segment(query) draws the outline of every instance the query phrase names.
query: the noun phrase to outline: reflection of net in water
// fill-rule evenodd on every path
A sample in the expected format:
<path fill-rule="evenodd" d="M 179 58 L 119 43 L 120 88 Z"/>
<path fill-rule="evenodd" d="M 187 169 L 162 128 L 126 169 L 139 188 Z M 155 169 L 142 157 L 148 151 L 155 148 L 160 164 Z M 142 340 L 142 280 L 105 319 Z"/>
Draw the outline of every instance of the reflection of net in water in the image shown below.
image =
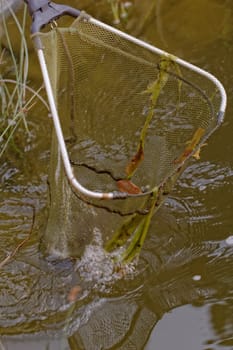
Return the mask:
<path fill-rule="evenodd" d="M 119 193 L 119 190 L 130 194 L 128 198 L 101 201 L 79 193 L 78 197 L 79 205 L 67 202 L 74 200 L 71 190 L 66 187 L 66 197 L 61 216 L 69 215 L 71 222 L 75 214 L 80 217 L 76 219 L 77 226 L 76 231 L 85 231 L 84 237 L 89 237 L 95 227 L 104 233 L 106 241 L 114 237 L 106 246 L 110 250 L 123 245 L 133 233 L 135 237 L 123 258 L 129 259 L 142 245 L 152 216 L 161 203 L 165 195 L 169 193 L 186 161 L 201 145 L 220 122 L 222 115 L 219 111 L 222 97 L 215 79 L 191 69 L 189 65 L 181 65 L 175 57 L 151 50 L 132 41 L 93 22 L 87 15 L 83 14 L 68 28 L 57 28 L 48 33 L 40 35 L 59 114 L 70 158 L 76 177 L 83 187 L 95 192 L 106 192 Z M 54 220 L 58 213 L 53 214 L 53 203 L 52 205 L 47 233 L 54 231 Z M 65 180 L 60 179 L 53 187 L 56 188 L 60 180 L 60 189 L 54 189 L 60 193 L 61 200 Z M 59 231 L 70 231 L 63 224 L 57 226 Z M 68 213 L 74 206 L 78 207 L 79 211 Z M 54 202 L 55 207 L 60 206 Z"/>

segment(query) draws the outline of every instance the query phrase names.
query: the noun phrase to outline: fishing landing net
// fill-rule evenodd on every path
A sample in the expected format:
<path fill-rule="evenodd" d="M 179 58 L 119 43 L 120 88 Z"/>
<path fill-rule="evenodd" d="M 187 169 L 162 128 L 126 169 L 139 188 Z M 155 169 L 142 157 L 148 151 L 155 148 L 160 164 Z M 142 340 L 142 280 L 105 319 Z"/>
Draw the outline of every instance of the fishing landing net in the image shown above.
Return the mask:
<path fill-rule="evenodd" d="M 133 259 L 140 251 L 148 231 L 152 217 L 172 188 L 191 155 L 197 157 L 201 146 L 222 121 L 225 108 L 226 99 L 224 89 L 218 80 L 208 73 L 188 63 L 104 24 L 82 12 L 70 27 L 65 28 L 55 27 L 48 32 L 34 34 L 34 41 L 41 43 L 36 47 L 42 66 L 42 70 L 47 69 L 62 131 L 60 136 L 55 124 L 57 135 L 52 147 L 51 206 L 45 237 L 46 245 L 54 251 L 63 250 L 63 256 L 80 254 L 80 245 L 85 244 L 97 229 L 102 233 L 104 247 L 108 252 L 117 251 L 117 258 L 126 261 Z M 65 178 L 61 158 L 65 165 L 65 171 L 69 181 Z"/>

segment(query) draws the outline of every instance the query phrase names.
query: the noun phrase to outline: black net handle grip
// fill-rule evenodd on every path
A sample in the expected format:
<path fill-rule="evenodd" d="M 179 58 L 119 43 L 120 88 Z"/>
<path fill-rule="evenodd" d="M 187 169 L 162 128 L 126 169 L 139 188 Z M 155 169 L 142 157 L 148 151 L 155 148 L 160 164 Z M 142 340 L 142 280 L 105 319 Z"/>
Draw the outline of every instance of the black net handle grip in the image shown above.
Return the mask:
<path fill-rule="evenodd" d="M 45 0 L 24 0 L 28 7 L 32 20 L 31 32 L 32 34 L 40 31 L 44 26 L 53 21 L 64 15 L 68 15 L 76 18 L 80 15 L 80 11 L 74 8 L 64 5 L 57 4 L 51 1 Z"/>

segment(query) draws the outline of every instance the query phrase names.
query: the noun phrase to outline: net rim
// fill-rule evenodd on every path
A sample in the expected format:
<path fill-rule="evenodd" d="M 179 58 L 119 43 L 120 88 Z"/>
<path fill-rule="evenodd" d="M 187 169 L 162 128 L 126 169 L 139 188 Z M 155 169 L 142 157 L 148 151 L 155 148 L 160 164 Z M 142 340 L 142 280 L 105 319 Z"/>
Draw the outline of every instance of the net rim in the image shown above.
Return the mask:
<path fill-rule="evenodd" d="M 66 173 L 69 181 L 74 190 L 89 198 L 100 199 L 122 199 L 148 196 L 152 194 L 155 188 L 150 189 L 149 191 L 138 194 L 133 194 L 126 192 L 122 192 L 116 191 L 104 193 L 105 192 L 92 191 L 81 185 L 81 184 L 74 175 L 72 166 L 69 157 L 64 138 L 54 98 L 43 50 L 41 43 L 38 46 L 40 35 L 46 35 L 48 34 L 39 32 L 33 34 L 32 37 L 35 43 L 36 48 L 41 67 L 47 93 L 52 114 L 55 128 Z M 227 96 L 224 87 L 218 79 L 210 73 L 188 62 L 183 60 L 143 41 L 106 24 L 97 20 L 83 12 L 82 12 L 78 20 L 82 20 L 87 21 L 101 28 L 109 31 L 119 36 L 144 48 L 170 59 L 184 67 L 189 69 L 203 76 L 214 83 L 221 96 L 221 101 L 218 113 L 214 116 L 216 119 L 216 126 L 208 131 L 191 153 L 169 173 L 157 188 L 161 187 L 172 176 L 181 168 L 206 141 L 210 136 L 220 125 L 223 121 L 227 102 Z"/>

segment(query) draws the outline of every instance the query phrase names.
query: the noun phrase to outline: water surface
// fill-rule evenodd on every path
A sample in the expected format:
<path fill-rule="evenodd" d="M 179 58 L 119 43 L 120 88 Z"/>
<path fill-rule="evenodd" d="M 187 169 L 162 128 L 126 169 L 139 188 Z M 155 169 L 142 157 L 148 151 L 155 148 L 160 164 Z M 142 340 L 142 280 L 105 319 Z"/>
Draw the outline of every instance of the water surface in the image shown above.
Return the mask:
<path fill-rule="evenodd" d="M 0 163 L 0 231 L 1 237 L 0 254 L 1 260 L 29 235 L 34 207 L 36 211 L 36 219 L 30 240 L 0 272 L 0 306 L 1 310 L 0 329 L 2 347 L 10 349 L 84 349 L 91 350 L 104 349 L 217 350 L 233 348 L 233 293 L 232 289 L 233 267 L 233 246 L 229 237 L 233 235 L 232 200 L 233 189 L 232 128 L 231 114 L 233 107 L 231 99 L 232 89 L 233 28 L 232 23 L 233 5 L 231 1 L 214 0 L 144 1 L 135 0 L 129 10 L 129 18 L 120 24 L 120 28 L 206 69 L 217 76 L 226 88 L 229 98 L 228 107 L 224 124 L 212 137 L 202 151 L 200 161 L 191 161 L 172 193 L 154 219 L 137 267 L 133 267 L 123 279 L 111 273 L 111 267 L 102 254 L 100 233 L 95 231 L 95 239 L 87 249 L 81 260 L 50 261 L 45 258 L 40 248 L 47 216 L 48 179 L 51 135 L 47 130 L 51 123 L 44 108 L 38 104 L 32 114 L 28 116 L 32 137 L 24 137 L 23 130 L 19 131 L 20 154 L 10 147 Z M 107 1 L 65 1 L 86 11 L 99 19 L 113 24 L 111 9 Z M 30 84 L 35 87 L 42 80 L 36 59 L 32 55 Z M 69 302 L 68 297 L 71 289 L 77 285 L 81 287 L 75 302 Z M 18 48 L 16 39 L 14 46 L 17 53 Z"/>

